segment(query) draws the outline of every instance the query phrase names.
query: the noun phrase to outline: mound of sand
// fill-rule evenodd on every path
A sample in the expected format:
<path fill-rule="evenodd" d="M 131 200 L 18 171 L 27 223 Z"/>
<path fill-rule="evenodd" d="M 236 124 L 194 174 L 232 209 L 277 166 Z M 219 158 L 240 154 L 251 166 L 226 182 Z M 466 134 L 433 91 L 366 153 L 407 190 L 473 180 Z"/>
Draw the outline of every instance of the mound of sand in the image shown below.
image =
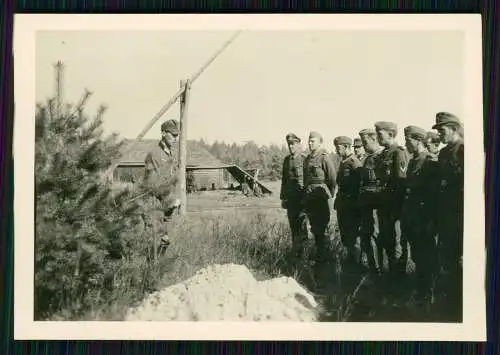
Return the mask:
<path fill-rule="evenodd" d="M 230 264 L 224 265 L 213 265 L 201 270 L 190 279 L 152 294 L 145 299 L 139 306 L 128 310 L 125 320 L 130 321 L 221 321 L 315 321 L 317 316 L 315 299 L 292 278 L 284 277 L 258 282 L 245 266 Z"/>

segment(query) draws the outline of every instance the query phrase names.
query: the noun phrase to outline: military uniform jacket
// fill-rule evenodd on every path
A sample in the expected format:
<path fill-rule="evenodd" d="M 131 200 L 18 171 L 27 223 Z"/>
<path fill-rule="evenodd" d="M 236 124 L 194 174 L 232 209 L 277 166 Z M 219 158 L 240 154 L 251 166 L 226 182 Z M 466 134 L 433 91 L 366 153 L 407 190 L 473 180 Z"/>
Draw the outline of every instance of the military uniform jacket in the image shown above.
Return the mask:
<path fill-rule="evenodd" d="M 328 197 L 328 198 L 332 198 L 334 194 L 336 186 L 336 177 L 334 165 L 327 151 L 323 149 L 309 154 L 304 161 L 304 180 L 305 192 L 308 193 L 312 191 L 316 186 L 323 186 Z"/>
<path fill-rule="evenodd" d="M 424 207 L 428 212 L 432 214 L 436 212 L 435 209 L 439 191 L 439 180 L 438 170 L 439 168 L 436 161 L 434 161 L 430 153 L 424 151 L 414 156 L 409 162 L 407 170 L 404 197 L 404 202 L 405 208 L 411 209 Z"/>
<path fill-rule="evenodd" d="M 438 162 L 438 159 L 439 153 L 435 154 L 430 152 L 428 152 L 430 159 L 436 162 Z"/>
<path fill-rule="evenodd" d="M 362 154 L 359 156 L 357 156 L 358 159 L 362 165 L 363 165 L 367 155 L 365 152 L 364 154 Z"/>
<path fill-rule="evenodd" d="M 366 154 L 361 171 L 360 187 L 359 200 L 360 207 L 375 208 L 378 206 L 380 198 L 380 183 L 376 175 L 376 169 L 378 164 L 378 160 L 383 149 L 380 149 L 375 152 Z"/>
<path fill-rule="evenodd" d="M 464 141 L 461 139 L 455 143 L 451 143 L 441 149 L 439 153 L 438 161 L 440 169 L 441 198 L 447 200 L 463 200 L 464 176 Z"/>
<path fill-rule="evenodd" d="M 399 207 L 403 199 L 408 160 L 406 149 L 396 144 L 394 144 L 381 151 L 376 170 L 377 179 L 380 181 L 381 193 L 381 203 L 385 206 L 393 206 L 397 208 Z"/>
<path fill-rule="evenodd" d="M 145 157 L 145 172 L 144 181 L 147 186 L 147 189 L 150 189 L 157 198 L 161 200 L 165 199 L 169 197 L 174 198 L 178 198 L 180 195 L 179 186 L 177 182 L 177 161 L 176 156 L 172 151 L 168 150 L 164 143 L 160 141 Z M 170 194 L 166 191 L 170 189 Z"/>
<path fill-rule="evenodd" d="M 333 163 L 334 170 L 336 175 L 338 174 L 338 170 L 339 170 L 342 159 L 338 154 L 332 153 L 330 156 Z"/>
<path fill-rule="evenodd" d="M 301 200 L 303 196 L 304 182 L 304 162 L 307 156 L 301 152 L 289 155 L 284 159 L 282 171 L 282 178 L 280 196 L 280 200 Z"/>
<path fill-rule="evenodd" d="M 341 161 L 337 175 L 337 184 L 338 190 L 334 206 L 335 209 L 353 208 L 357 207 L 358 197 L 360 189 L 362 164 L 354 154 L 348 155 L 348 157 Z"/>

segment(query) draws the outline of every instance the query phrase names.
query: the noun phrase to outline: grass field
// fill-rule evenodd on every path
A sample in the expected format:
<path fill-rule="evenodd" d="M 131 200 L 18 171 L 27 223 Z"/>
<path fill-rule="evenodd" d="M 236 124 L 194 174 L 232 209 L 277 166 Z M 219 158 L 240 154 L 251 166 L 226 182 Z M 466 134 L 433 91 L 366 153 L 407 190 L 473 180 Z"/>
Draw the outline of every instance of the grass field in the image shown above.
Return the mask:
<path fill-rule="evenodd" d="M 281 209 L 279 197 L 280 181 L 264 183 L 273 191 L 272 195 L 264 197 L 246 197 L 239 191 L 205 191 L 187 195 L 187 215 L 176 220 L 171 244 L 166 254 L 160 261 L 157 274 L 159 279 L 155 290 L 180 282 L 190 277 L 200 269 L 211 264 L 233 263 L 246 265 L 259 280 L 284 275 L 293 277 L 308 289 L 320 302 L 322 320 L 329 321 L 430 321 L 435 314 L 430 307 L 417 307 L 411 295 L 412 274 L 408 276 L 408 280 L 399 280 L 396 288 L 398 292 L 388 291 L 390 285 L 384 277 L 376 282 L 357 272 L 353 273 L 348 270 L 341 270 L 341 258 L 342 252 L 334 214 L 331 221 L 332 235 L 331 260 L 318 268 L 306 257 L 300 265 L 292 264 L 288 255 L 290 248 L 290 234 L 285 210 Z M 127 304 L 120 305 L 118 301 L 114 307 L 100 314 L 99 318 L 112 319 L 120 319 Z M 314 243 L 311 236 L 310 245 L 312 251 Z"/>
<path fill-rule="evenodd" d="M 214 191 L 202 191 L 188 194 L 187 209 L 188 212 L 201 212 L 225 210 L 231 208 L 237 208 L 242 210 L 249 209 L 281 209 L 279 195 L 281 181 L 264 182 L 264 184 L 274 193 L 259 198 L 255 197 L 246 197 L 239 191 L 220 190 Z"/>

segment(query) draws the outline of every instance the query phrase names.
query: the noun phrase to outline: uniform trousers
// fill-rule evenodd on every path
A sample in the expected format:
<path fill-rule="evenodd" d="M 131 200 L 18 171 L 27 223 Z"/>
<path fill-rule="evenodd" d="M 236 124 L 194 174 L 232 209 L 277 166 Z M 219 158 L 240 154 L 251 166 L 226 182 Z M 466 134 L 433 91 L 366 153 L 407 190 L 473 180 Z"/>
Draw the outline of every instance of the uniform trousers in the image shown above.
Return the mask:
<path fill-rule="evenodd" d="M 330 220 L 331 214 L 329 201 L 329 197 L 323 188 L 318 187 L 307 193 L 305 205 L 306 213 L 315 239 L 316 249 L 317 250 L 316 257 L 318 261 L 324 261 L 328 256 L 330 238 L 328 228 Z"/>
<path fill-rule="evenodd" d="M 383 206 L 378 209 L 379 227 L 379 234 L 377 242 L 378 256 L 379 265 L 382 265 L 383 261 L 383 250 L 387 251 L 386 252 L 389 264 L 389 271 L 391 272 L 401 271 L 397 264 L 396 255 L 397 240 L 396 223 L 399 219 L 399 215 L 395 209 L 391 206 Z"/>
<path fill-rule="evenodd" d="M 338 207 L 337 210 L 337 221 L 341 237 L 342 243 L 348 250 L 349 254 L 349 258 L 351 259 L 355 256 L 354 254 L 356 242 L 356 237 L 357 239 L 359 233 L 360 217 L 359 209 L 346 207 Z"/>
<path fill-rule="evenodd" d="M 307 217 L 304 208 L 302 199 L 292 199 L 287 201 L 287 215 L 291 231 L 292 239 L 292 249 L 294 253 L 301 254 L 303 251 L 304 243 L 307 238 Z"/>
<path fill-rule="evenodd" d="M 412 258 L 416 266 L 417 286 L 417 290 L 422 293 L 427 293 L 431 291 L 433 278 L 437 269 L 437 249 L 435 240 L 434 229 L 432 222 L 432 218 L 425 206 L 418 203 L 407 203 L 404 207 L 402 218 L 402 233 L 406 236 L 411 247 Z"/>
<path fill-rule="evenodd" d="M 371 270 L 377 272 L 381 269 L 381 265 L 379 261 L 376 241 L 379 233 L 379 223 L 378 212 L 376 209 L 369 207 L 364 207 L 360 209 L 360 231 L 361 251 L 366 253 L 368 261 L 368 265 Z"/>
<path fill-rule="evenodd" d="M 450 312 L 462 319 L 462 304 L 463 280 L 462 267 L 460 261 L 463 254 L 463 200 L 457 199 L 454 201 L 450 199 L 445 199 L 442 204 L 441 208 L 446 208 L 447 212 L 442 214 L 438 222 L 439 238 L 439 246 L 438 248 L 440 263 L 445 272 L 445 276 L 442 281 L 441 287 L 447 296 L 447 306 Z"/>

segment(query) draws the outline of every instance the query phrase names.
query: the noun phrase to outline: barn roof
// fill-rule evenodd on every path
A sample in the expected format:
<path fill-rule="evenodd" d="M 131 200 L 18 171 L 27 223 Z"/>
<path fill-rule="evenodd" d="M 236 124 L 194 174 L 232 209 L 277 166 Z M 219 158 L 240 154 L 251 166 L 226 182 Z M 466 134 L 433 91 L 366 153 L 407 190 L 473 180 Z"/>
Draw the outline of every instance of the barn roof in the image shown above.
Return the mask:
<path fill-rule="evenodd" d="M 186 166 L 189 170 L 204 169 L 225 169 L 240 183 L 244 182 L 245 177 L 252 181 L 254 180 L 252 175 L 235 165 L 229 164 L 224 164 L 205 149 L 198 143 L 198 142 L 187 140 L 187 161 Z M 133 149 L 123 155 L 119 165 L 125 166 L 135 165 L 142 165 L 148 152 L 158 144 L 158 140 L 152 139 L 142 139 L 144 140 L 137 141 Z M 259 181 L 255 182 L 260 186 L 264 193 L 272 194 L 272 191 Z M 124 151 L 134 141 L 130 139 L 126 139 L 123 148 Z"/>
<path fill-rule="evenodd" d="M 205 149 L 197 142 L 187 140 L 187 159 L 186 166 L 199 166 L 203 165 L 208 166 L 219 166 L 224 164 Z M 147 153 L 151 150 L 158 144 L 158 140 L 154 139 L 142 139 L 144 140 L 137 141 L 133 149 L 122 156 L 120 164 L 124 165 L 137 164 L 143 164 Z M 125 141 L 124 150 L 134 141 L 131 139 L 126 139 Z"/>

